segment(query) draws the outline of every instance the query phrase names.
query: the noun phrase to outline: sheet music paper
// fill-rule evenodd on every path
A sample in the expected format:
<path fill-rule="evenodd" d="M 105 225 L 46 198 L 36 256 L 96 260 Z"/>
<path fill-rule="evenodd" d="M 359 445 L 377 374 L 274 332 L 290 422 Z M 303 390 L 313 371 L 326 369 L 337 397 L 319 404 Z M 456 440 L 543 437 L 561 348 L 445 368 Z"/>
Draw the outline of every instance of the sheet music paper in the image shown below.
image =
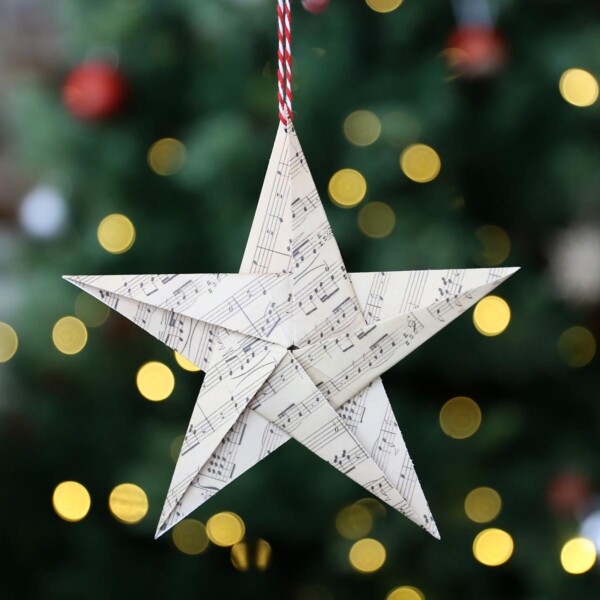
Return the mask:
<path fill-rule="evenodd" d="M 65 278 L 110 306 L 207 372 L 196 402 L 158 525 L 157 537 L 291 438 L 435 536 L 439 535 L 380 376 L 513 274 L 516 268 L 364 273 L 348 274 L 293 127 L 280 124 L 239 274 L 200 274 L 77 276 Z"/>

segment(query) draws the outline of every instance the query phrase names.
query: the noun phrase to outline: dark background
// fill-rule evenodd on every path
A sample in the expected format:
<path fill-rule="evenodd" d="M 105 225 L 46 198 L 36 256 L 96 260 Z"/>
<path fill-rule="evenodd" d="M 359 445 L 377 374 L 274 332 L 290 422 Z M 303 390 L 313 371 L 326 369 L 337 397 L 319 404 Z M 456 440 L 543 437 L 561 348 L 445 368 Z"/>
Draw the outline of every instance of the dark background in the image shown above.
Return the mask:
<path fill-rule="evenodd" d="M 596 567 L 580 577 L 566 574 L 560 563 L 560 550 L 594 508 L 598 476 L 599 375 L 597 358 L 583 368 L 570 368 L 556 348 L 562 331 L 579 324 L 597 335 L 599 327 L 600 114 L 598 104 L 582 109 L 564 101 L 557 86 L 562 72 L 576 66 L 600 74 L 600 13 L 597 1 L 492 1 L 508 55 L 505 66 L 483 77 L 456 76 L 443 53 L 449 33 L 461 27 L 449 2 L 408 0 L 392 14 L 376 14 L 361 0 L 333 0 L 324 14 L 311 15 L 294 0 L 295 124 L 349 271 L 485 267 L 477 228 L 493 223 L 507 231 L 513 247 L 504 265 L 521 265 L 522 271 L 498 290 L 513 310 L 509 328 L 497 338 L 480 336 L 467 314 L 385 375 L 384 381 L 441 534 L 439 543 L 392 510 L 368 534 L 384 543 L 389 557 L 381 570 L 368 576 L 354 572 L 347 559 L 351 542 L 335 532 L 335 516 L 341 508 L 365 496 L 364 491 L 293 442 L 286 445 L 193 514 L 203 522 L 220 510 L 233 510 L 245 520 L 248 537 L 267 539 L 274 552 L 267 572 L 237 572 L 227 550 L 211 546 L 203 556 L 185 556 L 174 547 L 169 534 L 154 542 L 153 534 L 173 467 L 168 448 L 185 429 L 203 375 L 181 371 L 167 348 L 114 313 L 102 327 L 90 328 L 88 346 L 74 357 L 57 352 L 50 336 L 55 321 L 73 311 L 77 290 L 60 279 L 66 273 L 234 272 L 238 269 L 277 125 L 274 67 L 276 29 L 274 0 L 55 0 L 2 1 L 0 11 L 0 320 L 12 324 L 19 337 L 19 350 L 10 362 L 0 365 L 0 595 L 4 598 L 205 598 L 382 599 L 397 585 L 417 585 L 429 600 L 459 598 L 550 600 L 596 598 L 600 581 Z M 71 70 L 93 56 L 115 62 L 130 90 L 129 103 L 110 118 L 81 122 L 62 103 L 62 85 Z M 366 201 L 385 201 L 396 211 L 397 227 L 386 239 L 369 239 L 357 229 L 357 209 L 344 210 L 329 202 L 326 191 L 332 173 L 347 166 L 362 171 L 370 185 Z M 502 495 L 504 509 L 492 525 L 510 532 L 516 545 L 511 561 L 494 569 L 474 559 L 471 542 L 485 526 L 469 522 L 462 507 L 467 492 L 483 484 Z M 22 197 L 41 183 L 53 186 L 66 200 L 69 227 L 49 241 L 32 238 L 18 218 Z M 380 116 L 401 110 L 412 125 L 363 149 L 349 144 L 341 129 L 347 114 L 365 108 Z M 473 397 L 483 410 L 482 428 L 463 442 L 446 437 L 437 422 L 441 405 L 458 394 Z M 127 480 L 145 489 L 151 506 L 146 518 L 133 527 L 116 522 L 106 506 L 111 488 Z M 414 141 L 432 145 L 442 158 L 441 176 L 424 186 L 410 181 L 397 165 L 401 149 Z M 134 384 L 137 369 L 148 360 L 162 360 L 176 373 L 176 390 L 166 402 L 153 404 L 143 399 Z M 80 523 L 66 523 L 55 514 L 50 498 L 57 483 L 73 479 L 85 485 L 93 498 L 90 514 Z M 113 212 L 125 213 L 135 224 L 138 239 L 130 252 L 113 256 L 102 249 L 95 235 L 100 219 Z M 152 173 L 145 158 L 150 145 L 161 137 L 176 137 L 187 146 L 186 166 L 172 177 Z"/>

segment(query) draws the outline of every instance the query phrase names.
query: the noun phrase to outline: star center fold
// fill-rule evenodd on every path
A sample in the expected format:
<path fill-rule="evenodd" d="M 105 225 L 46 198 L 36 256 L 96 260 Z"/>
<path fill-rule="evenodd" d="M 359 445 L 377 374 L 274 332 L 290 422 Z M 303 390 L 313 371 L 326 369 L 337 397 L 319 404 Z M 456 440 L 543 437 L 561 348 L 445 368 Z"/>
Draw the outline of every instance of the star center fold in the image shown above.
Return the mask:
<path fill-rule="evenodd" d="M 427 271 L 348 273 L 307 165 L 291 120 L 287 129 L 280 125 L 239 273 L 78 276 L 65 278 L 113 308 L 207 373 L 195 403 L 157 529 L 158 537 L 291 438 L 436 537 L 440 537 L 380 376 L 454 320 L 517 270 L 512 268 L 458 269 Z M 311 473 L 302 473 L 303 485 L 311 485 Z"/>

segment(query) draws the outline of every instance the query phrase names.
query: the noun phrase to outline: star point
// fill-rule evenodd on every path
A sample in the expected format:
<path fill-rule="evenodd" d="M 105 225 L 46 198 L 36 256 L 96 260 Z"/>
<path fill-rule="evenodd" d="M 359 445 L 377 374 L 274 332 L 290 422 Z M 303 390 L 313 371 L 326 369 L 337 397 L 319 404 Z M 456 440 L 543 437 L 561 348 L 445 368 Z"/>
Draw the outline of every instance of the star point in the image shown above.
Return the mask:
<path fill-rule="evenodd" d="M 65 279 L 106 303 L 207 372 L 196 402 L 156 532 L 157 538 L 229 483 L 292 438 L 439 539 L 438 532 L 384 388 L 380 376 L 513 274 L 516 269 L 476 269 L 433 271 L 347 273 L 347 272 L 292 124 L 280 125 L 239 274 L 176 274 L 90 276 L 65 276 Z"/>

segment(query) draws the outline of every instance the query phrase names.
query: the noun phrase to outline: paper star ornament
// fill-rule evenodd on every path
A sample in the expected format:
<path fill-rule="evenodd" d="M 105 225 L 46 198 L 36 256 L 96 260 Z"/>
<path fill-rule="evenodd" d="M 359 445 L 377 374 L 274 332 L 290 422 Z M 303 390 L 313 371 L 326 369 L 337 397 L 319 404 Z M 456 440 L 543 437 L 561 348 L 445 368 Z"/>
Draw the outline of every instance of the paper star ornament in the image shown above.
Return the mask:
<path fill-rule="evenodd" d="M 207 372 L 191 418 L 159 522 L 158 537 L 215 494 L 292 437 L 341 472 L 438 538 L 438 532 L 381 380 L 380 376 L 515 272 L 513 268 L 361 273 L 348 274 L 291 122 L 287 127 L 280 125 L 239 274 L 196 274 L 76 276 L 65 278 L 122 314 Z"/>

